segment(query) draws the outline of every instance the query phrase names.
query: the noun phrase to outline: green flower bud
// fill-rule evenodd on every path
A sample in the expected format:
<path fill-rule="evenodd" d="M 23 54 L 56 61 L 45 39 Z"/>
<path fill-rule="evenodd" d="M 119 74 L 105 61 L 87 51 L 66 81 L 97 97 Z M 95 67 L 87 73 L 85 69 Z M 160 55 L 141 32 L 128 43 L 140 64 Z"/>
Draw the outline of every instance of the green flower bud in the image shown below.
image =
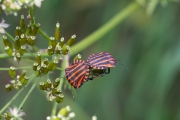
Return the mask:
<path fill-rule="evenodd" d="M 75 35 L 71 36 L 71 38 L 67 41 L 67 45 L 70 46 L 71 46 L 75 43 L 76 37 L 76 35 Z"/>
<path fill-rule="evenodd" d="M 37 63 L 33 63 L 33 70 L 36 71 L 37 69 L 38 63 L 36 62 Z"/>
<path fill-rule="evenodd" d="M 47 79 L 46 84 L 47 88 L 49 88 L 50 90 L 52 83 L 51 85 L 51 80 L 49 79 Z"/>
<path fill-rule="evenodd" d="M 55 88 L 52 89 L 52 94 L 54 95 L 59 94 L 63 91 L 62 90 Z"/>
<path fill-rule="evenodd" d="M 24 78 L 26 74 L 26 70 L 23 70 L 22 73 L 19 78 L 20 81 Z"/>
<path fill-rule="evenodd" d="M 15 36 L 21 36 L 22 32 L 20 27 L 18 26 L 17 25 L 15 32 Z"/>
<path fill-rule="evenodd" d="M 54 36 L 55 38 L 55 40 L 59 41 L 60 39 L 60 24 L 58 23 L 56 23 L 56 27 Z"/>
<path fill-rule="evenodd" d="M 61 49 L 63 47 L 64 43 L 64 38 L 63 36 L 60 40 L 59 46 L 61 46 Z"/>
<path fill-rule="evenodd" d="M 65 44 L 62 49 L 62 54 L 65 55 L 67 54 L 70 49 L 70 47 L 69 46 Z"/>
<path fill-rule="evenodd" d="M 22 83 L 20 82 L 19 81 L 16 87 L 17 90 L 20 90 L 22 87 Z"/>
<path fill-rule="evenodd" d="M 11 114 L 9 113 L 4 113 L 3 115 L 6 120 L 11 120 Z"/>
<path fill-rule="evenodd" d="M 55 49 L 57 43 L 54 37 L 50 37 L 49 45 L 53 46 L 52 47 L 52 49 Z"/>
<path fill-rule="evenodd" d="M 21 15 L 20 24 L 20 28 L 23 30 L 25 28 L 24 15 Z"/>
<path fill-rule="evenodd" d="M 21 60 L 21 56 L 20 53 L 16 53 L 16 58 L 19 62 Z"/>
<path fill-rule="evenodd" d="M 9 46 L 7 46 L 4 48 L 6 52 L 9 56 L 12 56 L 13 52 L 12 48 L 9 48 Z"/>
<path fill-rule="evenodd" d="M 5 46 L 7 46 L 12 49 L 12 44 L 7 38 L 7 36 L 3 35 L 3 41 Z"/>
<path fill-rule="evenodd" d="M 25 45 L 27 43 L 27 39 L 25 35 L 23 34 L 21 34 L 20 39 L 20 43 L 21 45 Z"/>
<path fill-rule="evenodd" d="M 49 63 L 48 68 L 49 71 L 55 70 L 57 66 L 58 62 L 59 61 L 55 60 L 54 61 Z"/>
<path fill-rule="evenodd" d="M 61 109 L 60 110 L 58 113 L 58 115 L 65 116 L 67 116 L 71 109 L 70 106 L 67 106 Z"/>
<path fill-rule="evenodd" d="M 81 60 L 81 55 L 79 54 L 74 57 L 74 61 L 77 60 Z"/>
<path fill-rule="evenodd" d="M 26 31 L 26 35 L 28 36 L 32 33 L 31 24 L 28 24 Z"/>
<path fill-rule="evenodd" d="M 54 83 L 53 84 L 54 88 L 58 87 L 58 86 L 60 83 L 60 79 L 58 78 L 56 78 Z"/>
<path fill-rule="evenodd" d="M 36 72 L 35 71 L 36 77 L 39 77 L 41 74 L 40 70 L 41 68 L 42 67 L 38 66 Z"/>
<path fill-rule="evenodd" d="M 48 46 L 48 52 L 47 50 L 48 54 L 48 55 L 52 55 L 54 52 L 53 48 L 51 47 L 53 46 Z"/>
<path fill-rule="evenodd" d="M 14 88 L 13 85 L 8 84 L 4 86 L 6 87 L 5 88 L 8 93 L 10 91 Z"/>
<path fill-rule="evenodd" d="M 19 50 L 21 46 L 20 41 L 18 36 L 16 36 L 15 39 L 14 48 L 17 50 Z"/>
<path fill-rule="evenodd" d="M 57 103 L 62 103 L 64 98 L 64 95 L 62 93 L 58 95 L 55 100 L 56 100 Z M 61 110 L 62 110 L 64 111 L 60 111 L 60 113 L 64 113 L 60 115 L 66 116 L 64 114 L 65 114 L 67 110 L 65 112 L 62 108 Z M 67 115 L 67 114 L 66 113 L 66 115 Z"/>
<path fill-rule="evenodd" d="M 49 62 L 48 63 L 48 58 L 45 58 L 44 60 L 44 64 L 47 66 Z"/>
<path fill-rule="evenodd" d="M 40 64 L 41 66 L 41 53 L 39 52 L 38 51 L 36 60 L 39 66 Z"/>
<path fill-rule="evenodd" d="M 39 84 L 39 88 L 42 90 L 46 90 L 47 88 L 44 82 L 40 82 Z"/>
<path fill-rule="evenodd" d="M 9 75 L 13 78 L 15 78 L 16 74 L 16 72 L 15 67 L 11 66 L 9 70 Z"/>
<path fill-rule="evenodd" d="M 33 31 L 32 32 L 32 36 L 35 36 L 37 33 L 39 29 L 40 25 L 40 23 L 39 23 L 35 25 Z"/>
<path fill-rule="evenodd" d="M 25 54 L 24 53 L 26 48 L 26 46 L 21 46 L 21 48 L 17 51 L 19 52 L 21 56 Z"/>
<path fill-rule="evenodd" d="M 28 83 L 29 77 L 25 76 L 20 80 L 23 86 L 24 86 Z"/>
<path fill-rule="evenodd" d="M 34 45 L 35 41 L 35 36 L 29 36 L 27 40 L 29 45 L 32 46 Z"/>
<path fill-rule="evenodd" d="M 49 73 L 48 72 L 47 64 L 46 66 L 45 64 L 40 68 L 42 69 L 42 73 L 45 74 Z"/>
<path fill-rule="evenodd" d="M 57 47 L 56 52 L 56 54 L 61 54 L 62 53 L 62 49 L 61 46 L 57 46 L 56 49 Z"/>

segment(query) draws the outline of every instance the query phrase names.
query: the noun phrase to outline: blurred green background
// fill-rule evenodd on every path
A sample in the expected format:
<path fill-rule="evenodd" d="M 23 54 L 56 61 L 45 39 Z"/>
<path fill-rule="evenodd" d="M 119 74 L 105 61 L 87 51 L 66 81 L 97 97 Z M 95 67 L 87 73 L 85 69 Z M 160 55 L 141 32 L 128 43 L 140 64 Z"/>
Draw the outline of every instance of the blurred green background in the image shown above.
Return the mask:
<path fill-rule="evenodd" d="M 157 5 L 152 15 L 148 16 L 146 12 L 146 7 L 139 6 L 131 15 L 104 36 L 98 41 L 88 47 L 84 51 L 79 52 L 84 60 L 91 54 L 103 51 L 109 51 L 118 60 L 129 68 L 128 70 L 120 64 L 111 69 L 111 73 L 101 78 L 95 79 L 84 84 L 80 89 L 76 90 L 76 98 L 74 101 L 70 90 L 63 90 L 65 97 L 64 102 L 58 105 L 58 110 L 67 105 L 71 106 L 76 115 L 75 120 L 90 120 L 93 115 L 97 116 L 98 120 L 180 120 L 180 52 L 180 3 L 168 2 L 167 6 Z M 82 0 L 43 0 L 41 8 L 35 8 L 34 12 L 37 23 L 41 23 L 41 27 L 49 36 L 53 36 L 56 22 L 60 22 L 61 26 L 61 35 L 67 40 L 71 35 L 76 34 L 77 36 L 77 43 L 97 29 L 102 26 L 116 14 L 121 11 L 134 1 L 130 0 L 90 0 L 86 1 Z M 23 109 L 26 113 L 25 120 L 45 120 L 46 116 L 50 115 L 53 104 L 46 101 L 45 94 L 37 88 L 36 88 L 25 103 Z M 4 90 L 4 86 L 9 82 L 10 78 L 7 72 L 1 71 L 0 74 L 0 109 L 12 98 L 16 91 L 8 93 Z M 4 13 L 0 14 L 11 26 L 6 30 L 13 35 L 15 28 L 19 23 L 20 14 L 27 16 L 28 12 L 26 8 L 19 12 L 17 18 L 12 15 L 6 16 Z M 23 92 L 10 107 L 19 105 L 29 89 L 29 87 L 26 87 Z M 37 46 L 43 49 L 47 47 L 48 44 L 44 38 L 38 35 Z M 0 67 L 7 67 L 11 66 L 12 59 L 0 59 Z M 0 40 L 0 52 L 4 53 L 4 48 L 2 40 Z M 59 77 L 59 72 L 57 72 L 52 76 Z M 70 58 L 70 63 L 73 61 Z"/>

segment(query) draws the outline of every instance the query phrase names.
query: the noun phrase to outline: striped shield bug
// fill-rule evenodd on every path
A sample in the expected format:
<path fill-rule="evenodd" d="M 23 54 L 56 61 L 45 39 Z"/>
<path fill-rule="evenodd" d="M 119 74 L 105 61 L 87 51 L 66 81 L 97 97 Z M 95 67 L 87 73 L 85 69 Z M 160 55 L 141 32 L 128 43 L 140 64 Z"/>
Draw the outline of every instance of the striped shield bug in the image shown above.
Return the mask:
<path fill-rule="evenodd" d="M 81 87 L 82 84 L 88 80 L 89 72 L 89 67 L 87 63 L 85 61 L 81 60 L 75 60 L 73 63 L 68 66 L 65 70 L 66 77 L 69 83 L 76 89 L 80 87 Z"/>
<path fill-rule="evenodd" d="M 110 73 L 110 69 L 111 67 L 115 67 L 115 66 L 117 62 L 116 60 L 110 53 L 106 52 L 101 52 L 99 53 L 93 54 L 89 56 L 87 60 L 87 64 L 91 67 L 90 72 L 93 78 L 101 76 L 101 78 L 104 74 L 108 74 Z M 106 73 L 106 68 L 109 71 L 107 72 Z"/>
<path fill-rule="evenodd" d="M 89 66 L 95 69 L 105 69 L 113 67 L 115 67 L 115 66 L 117 62 L 116 60 L 110 53 L 106 52 L 102 52 L 94 54 L 93 54 L 88 57 L 87 62 Z"/>

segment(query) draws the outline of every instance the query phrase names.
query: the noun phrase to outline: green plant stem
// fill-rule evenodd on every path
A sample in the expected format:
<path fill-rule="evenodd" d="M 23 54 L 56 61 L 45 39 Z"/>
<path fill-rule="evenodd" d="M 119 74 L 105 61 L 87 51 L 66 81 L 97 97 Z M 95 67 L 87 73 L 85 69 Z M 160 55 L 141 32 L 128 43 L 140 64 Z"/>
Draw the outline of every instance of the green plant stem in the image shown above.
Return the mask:
<path fill-rule="evenodd" d="M 35 23 L 33 11 L 33 7 L 30 7 L 29 9 L 31 20 L 31 22 L 34 26 Z"/>
<path fill-rule="evenodd" d="M 23 90 L 22 88 L 20 91 L 18 91 L 12 99 L 0 110 L 0 114 L 2 114 L 3 111 L 16 99 Z"/>
<path fill-rule="evenodd" d="M 39 28 L 38 32 L 47 40 L 50 41 L 50 37 L 44 32 L 42 32 L 44 31 Z"/>
<path fill-rule="evenodd" d="M 13 41 L 15 41 L 15 39 L 7 32 L 4 33 Z"/>
<path fill-rule="evenodd" d="M 53 105 L 51 114 L 51 118 L 56 115 L 57 107 L 58 103 L 54 102 Z"/>
<path fill-rule="evenodd" d="M 2 114 L 3 111 L 16 99 L 23 90 L 22 88 L 20 91 L 18 91 L 12 99 L 0 110 L 0 114 Z M 35 74 L 31 75 L 30 78 L 29 83 L 34 79 L 35 75 Z M 28 83 L 27 87 L 29 85 Z"/>
<path fill-rule="evenodd" d="M 19 111 L 20 109 L 23 105 L 29 96 L 31 92 L 32 92 L 36 85 L 36 84 L 35 82 L 28 92 L 23 100 L 19 106 Z"/>
<path fill-rule="evenodd" d="M 20 67 L 16 68 L 17 70 L 20 69 L 32 69 L 32 66 L 27 66 L 25 67 Z M 5 71 L 11 69 L 9 68 L 0 68 L 0 70 Z"/>
<path fill-rule="evenodd" d="M 78 43 L 73 46 L 72 47 L 70 51 L 70 55 L 74 55 L 91 45 L 91 44 L 95 42 L 105 35 L 107 33 L 117 26 L 119 24 L 126 18 L 133 13 L 134 13 L 135 10 L 141 6 L 136 2 L 134 2 L 132 3 L 123 10 L 118 13 L 104 25 L 88 36 L 82 40 Z"/>
<path fill-rule="evenodd" d="M 32 63 L 37 62 L 34 60 L 26 59 L 22 59 Z"/>
<path fill-rule="evenodd" d="M 63 70 L 64 72 L 65 68 L 63 68 L 57 67 L 56 69 L 59 70 Z"/>

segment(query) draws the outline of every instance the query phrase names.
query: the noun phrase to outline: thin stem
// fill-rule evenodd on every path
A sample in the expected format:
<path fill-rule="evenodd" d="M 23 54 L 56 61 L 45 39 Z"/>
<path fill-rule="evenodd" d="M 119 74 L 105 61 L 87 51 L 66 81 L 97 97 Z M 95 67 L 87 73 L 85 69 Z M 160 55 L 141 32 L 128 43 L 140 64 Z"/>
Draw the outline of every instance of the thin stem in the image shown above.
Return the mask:
<path fill-rule="evenodd" d="M 54 101 L 51 114 L 51 118 L 56 115 L 57 107 L 58 104 L 55 102 Z"/>
<path fill-rule="evenodd" d="M 59 70 L 63 70 L 64 72 L 65 68 L 63 68 L 57 67 L 56 69 Z"/>
<path fill-rule="evenodd" d="M 63 61 L 61 65 L 62 68 L 65 68 L 67 67 L 67 64 L 70 64 L 68 63 L 69 59 L 69 56 L 65 55 L 67 56 L 64 56 Z M 64 85 L 64 80 L 61 80 L 60 85 L 59 83 L 58 89 L 62 89 L 63 83 Z M 64 70 L 64 71 L 61 71 L 60 76 L 60 78 L 64 77 L 65 72 L 65 69 Z"/>
<path fill-rule="evenodd" d="M 82 40 L 77 44 L 76 44 L 71 48 L 70 53 L 72 55 L 74 55 L 91 45 L 91 44 L 95 42 L 105 35 L 107 33 L 117 26 L 119 24 L 126 18 L 133 13 L 134 13 L 134 12 L 140 5 L 136 2 L 134 2 L 132 3 L 123 10 L 118 13 L 104 25 L 88 36 Z"/>
<path fill-rule="evenodd" d="M 33 7 L 30 7 L 29 10 L 30 12 L 31 22 L 34 26 L 35 23 L 33 11 Z"/>
<path fill-rule="evenodd" d="M 50 37 L 44 32 L 39 28 L 38 32 L 48 41 L 50 41 Z"/>
<path fill-rule="evenodd" d="M 34 60 L 26 59 L 22 59 L 28 61 L 28 62 L 32 62 L 33 63 L 37 61 Z"/>
<path fill-rule="evenodd" d="M 18 91 L 12 99 L 0 110 L 0 113 L 1 115 L 3 111 L 16 99 L 23 90 L 22 88 L 20 91 Z M 36 74 L 34 74 L 30 76 L 30 78 L 29 82 L 30 82 L 34 79 L 35 75 Z M 28 83 L 27 87 L 29 85 Z"/>
<path fill-rule="evenodd" d="M 18 91 L 12 99 L 0 110 L 0 114 L 2 114 L 3 111 L 16 99 L 23 90 L 22 88 L 20 91 Z"/>
<path fill-rule="evenodd" d="M 4 33 L 13 41 L 15 41 L 15 39 L 7 32 Z"/>
<path fill-rule="evenodd" d="M 20 67 L 16 68 L 17 70 L 20 69 L 32 69 L 32 66 L 27 66 L 25 67 Z M 0 70 L 6 71 L 4 70 L 9 70 L 11 68 L 0 68 Z"/>
<path fill-rule="evenodd" d="M 23 100 L 19 106 L 19 110 L 21 108 L 29 96 L 31 92 L 32 92 L 36 85 L 36 84 L 35 82 L 28 92 Z"/>

